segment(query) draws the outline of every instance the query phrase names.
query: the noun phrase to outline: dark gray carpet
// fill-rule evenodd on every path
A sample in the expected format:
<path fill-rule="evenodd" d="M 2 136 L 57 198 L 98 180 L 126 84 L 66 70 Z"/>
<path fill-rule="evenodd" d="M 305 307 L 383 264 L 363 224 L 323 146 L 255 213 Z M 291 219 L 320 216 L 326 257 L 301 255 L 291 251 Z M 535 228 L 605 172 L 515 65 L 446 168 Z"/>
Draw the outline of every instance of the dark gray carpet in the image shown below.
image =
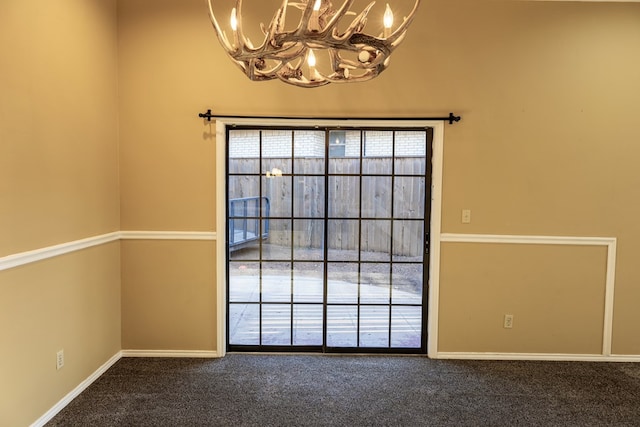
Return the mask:
<path fill-rule="evenodd" d="M 53 419 L 48 426 L 420 426 L 640 426 L 640 364 L 540 362 L 438 361 L 420 357 L 406 357 L 231 354 L 222 359 L 209 360 L 189 359 L 122 359 Z"/>

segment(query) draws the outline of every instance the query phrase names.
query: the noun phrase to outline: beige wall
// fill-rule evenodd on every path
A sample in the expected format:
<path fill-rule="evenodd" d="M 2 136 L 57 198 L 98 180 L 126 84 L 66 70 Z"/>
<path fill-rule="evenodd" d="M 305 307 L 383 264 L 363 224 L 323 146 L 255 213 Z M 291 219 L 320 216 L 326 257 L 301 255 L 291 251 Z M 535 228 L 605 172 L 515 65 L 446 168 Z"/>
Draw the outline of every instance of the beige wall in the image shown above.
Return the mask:
<path fill-rule="evenodd" d="M 211 45 L 206 43 L 209 37 L 207 15 L 202 16 L 203 1 L 174 1 L 121 1 L 118 6 L 119 18 L 119 59 L 120 110 L 122 230 L 213 231 L 215 222 L 214 208 L 215 190 L 214 166 L 215 144 L 213 137 L 205 134 L 211 130 L 202 126 L 197 117 L 199 110 L 211 102 L 203 86 L 209 78 L 214 78 L 216 67 L 210 63 Z"/>
<path fill-rule="evenodd" d="M 120 252 L 118 242 L 109 244 L 0 272 L 0 340 L 3 350 L 0 360 L 0 375 L 2 382 L 0 389 L 0 426 L 25 426 L 31 424 L 121 350 L 119 266 Z M 56 351 L 64 350 L 65 366 L 60 370 L 56 370 Z"/>
<path fill-rule="evenodd" d="M 119 225 L 117 162 L 117 89 L 116 82 L 117 52 L 114 1 L 69 0 L 47 8 L 37 1 L 4 0 L 0 6 L 0 94 L 0 196 L 0 222 L 3 232 L 0 247 L 1 256 L 117 230 Z"/>
<path fill-rule="evenodd" d="M 216 293 L 213 285 L 215 278 L 215 242 L 205 241 L 123 241 L 122 246 L 122 275 L 127 281 L 122 292 L 122 347 L 128 350 L 185 350 L 212 351 L 216 350 L 216 321 Z"/>
<path fill-rule="evenodd" d="M 607 251 L 605 247 L 467 243 L 444 243 L 442 251 L 442 268 L 440 282 L 440 319 L 439 350 L 443 352 L 465 352 L 471 349 L 476 352 L 580 354 L 601 354 L 603 346 L 603 328 Z M 513 314 L 513 329 L 504 329 L 504 314 Z M 452 260 L 464 260 L 464 267 L 460 268 L 459 263 Z"/>
<path fill-rule="evenodd" d="M 204 127 L 193 117 L 210 102 L 203 94 L 203 84 L 211 74 L 211 68 L 201 66 L 201 61 L 209 56 L 209 45 L 197 41 L 209 38 L 206 15 L 202 15 L 203 3 L 175 1 L 141 2 L 119 2 L 119 43 L 121 206 L 122 230 L 185 231 L 215 231 L 215 153 L 214 128 Z M 216 292 L 214 242 L 143 241 L 123 243 L 122 269 L 123 291 L 123 348 L 145 350 L 216 350 L 215 296 Z"/>
<path fill-rule="evenodd" d="M 0 1 L 0 257 L 118 230 L 215 231 L 215 128 L 195 116 L 210 107 L 217 113 L 247 115 L 422 117 L 456 112 L 464 117 L 461 123 L 445 128 L 442 231 L 449 233 L 609 236 L 618 238 L 613 341 L 613 353 L 640 355 L 636 302 L 640 297 L 640 272 L 636 267 L 640 246 L 637 157 L 640 129 L 634 125 L 640 93 L 640 3 L 510 2 L 483 0 L 425 0 L 403 46 L 393 55 L 391 68 L 371 83 L 304 90 L 275 82 L 251 83 L 229 62 L 213 34 L 203 0 L 122 0 L 91 0 L 70 0 L 44 4 L 30 0 Z M 213 242 L 166 241 L 130 241 L 111 244 L 0 272 L 0 343 L 10 350 L 1 354 L 0 424 L 24 425 L 33 421 L 120 349 L 215 350 L 216 258 Z M 443 244 L 439 340 L 443 351 L 494 351 L 596 353 L 602 343 L 604 253 L 601 248 L 480 246 L 472 244 Z M 513 331 L 498 327 L 506 310 L 517 316 Z M 68 364 L 55 372 L 55 352 L 64 347 Z M 460 224 L 460 210 L 473 210 L 473 224 Z"/>
<path fill-rule="evenodd" d="M 209 107 L 219 114 L 317 116 L 429 116 L 453 111 L 463 116 L 463 122 L 445 129 L 442 232 L 574 236 L 609 236 L 619 238 L 613 344 L 614 354 L 640 354 L 639 319 L 634 306 L 640 295 L 640 275 L 634 260 L 640 252 L 640 204 L 635 196 L 640 185 L 636 162 L 640 130 L 634 124 L 640 92 L 640 56 L 640 4 L 425 0 L 404 44 L 394 53 L 390 69 L 371 83 L 304 90 L 276 82 L 252 83 L 231 64 L 218 44 L 201 1 L 140 1 L 119 3 L 121 64 L 122 218 L 123 229 L 192 230 L 211 231 L 214 227 L 214 164 L 212 129 L 194 116 Z M 528 281 L 513 282 L 531 267 L 530 263 L 489 261 L 506 269 L 492 284 L 469 276 L 464 282 L 456 274 L 475 264 L 481 249 L 454 250 L 444 246 L 440 338 L 446 349 L 459 351 L 578 352 L 598 350 L 602 337 L 603 276 L 603 262 L 584 267 L 589 284 L 574 274 L 585 266 L 580 251 L 567 258 L 561 269 L 539 272 L 547 291 L 564 295 L 560 300 L 540 298 L 536 303 L 538 311 L 565 309 L 568 319 L 590 318 L 586 324 L 571 320 L 565 333 L 574 337 L 571 346 L 548 335 L 549 322 L 533 322 L 524 329 L 513 328 L 512 335 L 532 334 L 540 338 L 531 343 L 506 345 L 502 329 L 484 329 L 473 341 L 455 319 L 487 316 L 486 306 L 465 304 L 462 295 L 475 295 L 484 287 L 483 298 L 513 306 L 534 291 Z M 123 259 L 124 266 L 145 256 L 132 248 Z M 460 224 L 462 208 L 473 210 L 473 224 Z M 127 275 L 125 266 L 124 289 L 147 279 Z M 540 247 L 540 258 L 552 257 L 558 248 Z M 527 317 L 530 309 L 522 309 L 515 318 Z M 132 307 L 143 303 L 132 293 Z M 586 257 L 602 257 L 595 248 Z M 489 315 L 500 318 L 502 307 Z M 167 304 L 159 300 L 157 312 Z M 517 292 L 504 291 L 513 284 Z M 598 280 L 589 275 L 594 268 Z"/>
<path fill-rule="evenodd" d="M 117 133 L 117 33 L 115 1 L 66 0 L 61 2 L 42 2 L 30 0 L 3 0 L 0 4 L 0 236 L 0 257 L 120 230 L 119 211 Z M 0 426 L 24 426 L 32 423 L 120 350 L 120 243 L 113 243 L 0 272 L 0 391 Z M 65 350 L 65 367 L 56 372 L 56 351 Z"/>

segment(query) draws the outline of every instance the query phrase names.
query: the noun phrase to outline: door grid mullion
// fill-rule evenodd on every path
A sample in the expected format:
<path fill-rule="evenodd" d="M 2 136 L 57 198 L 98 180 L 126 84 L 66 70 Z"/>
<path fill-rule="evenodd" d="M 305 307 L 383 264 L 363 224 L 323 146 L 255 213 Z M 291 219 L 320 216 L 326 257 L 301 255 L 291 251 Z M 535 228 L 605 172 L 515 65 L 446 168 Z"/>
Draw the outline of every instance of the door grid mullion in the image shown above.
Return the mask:
<path fill-rule="evenodd" d="M 344 129 L 327 127 L 303 128 L 290 128 L 288 135 L 291 147 L 289 157 L 281 157 L 291 163 L 290 173 L 285 172 L 278 176 L 290 179 L 290 183 L 280 185 L 281 192 L 274 196 L 272 192 L 275 188 L 270 181 L 267 188 L 263 173 L 268 164 L 279 166 L 279 162 L 272 161 L 279 157 L 267 151 L 269 127 L 245 128 L 258 133 L 258 173 L 241 173 L 238 168 L 227 174 L 227 183 L 233 177 L 238 177 L 236 187 L 244 182 L 251 182 L 254 175 L 257 180 L 258 190 L 258 204 L 255 213 L 250 213 L 251 207 L 245 209 L 244 217 L 245 231 L 253 216 L 260 221 L 256 231 L 261 237 L 266 231 L 266 222 L 270 221 L 270 229 L 274 231 L 276 226 L 284 227 L 288 221 L 289 233 L 280 241 L 289 243 L 288 251 L 282 251 L 282 243 L 260 237 L 256 242 L 258 257 L 233 258 L 227 245 L 227 296 L 231 293 L 230 269 L 232 264 L 237 268 L 242 262 L 249 263 L 257 261 L 257 278 L 258 295 L 255 303 L 247 297 L 246 302 L 241 299 L 227 302 L 229 308 L 233 303 L 238 313 L 241 304 L 257 306 L 257 345 L 237 343 L 231 341 L 229 309 L 227 316 L 227 346 L 229 350 L 288 351 L 314 350 L 314 345 L 304 345 L 304 337 L 297 345 L 297 328 L 305 328 L 304 314 L 316 307 L 318 317 L 322 311 L 322 322 L 318 320 L 317 327 L 321 327 L 321 344 L 316 348 L 323 352 L 351 352 L 358 351 L 373 352 L 388 351 L 411 352 L 426 352 L 426 312 L 428 265 L 428 217 L 430 206 L 431 141 L 428 131 L 415 129 L 409 131 L 426 132 L 426 143 L 424 175 L 414 175 L 411 169 L 405 169 L 405 165 L 412 167 L 410 163 L 398 158 L 398 130 L 407 131 L 401 128 L 363 128 L 355 130 L 359 136 L 359 159 L 352 158 L 359 163 L 358 174 L 354 173 L 356 164 L 344 170 L 332 166 L 331 131 L 343 132 Z M 302 292 L 302 285 L 298 286 L 296 280 L 305 274 L 296 274 L 296 268 L 309 268 L 311 262 L 304 253 L 300 256 L 295 246 L 309 238 L 309 247 L 314 248 L 312 235 L 306 235 L 319 222 L 323 223 L 321 252 L 322 260 L 317 260 L 321 270 L 321 290 L 321 304 L 306 301 L 295 299 L 299 287 Z M 409 235 L 416 221 L 421 222 L 425 234 L 422 257 L 422 305 L 404 301 L 406 291 L 394 288 L 394 279 L 406 276 L 412 265 L 419 265 L 412 243 L 408 244 L 403 241 L 395 248 L 396 240 L 410 237 L 399 237 Z M 296 160 L 302 157 L 296 150 L 296 131 L 316 131 L 324 134 L 323 160 L 324 174 L 318 174 L 318 169 L 304 170 L 296 167 Z M 349 318 L 339 319 L 334 317 L 343 313 L 341 306 L 348 313 L 349 304 L 334 299 L 329 293 L 332 288 L 329 281 L 330 271 L 341 264 L 347 268 L 344 279 L 338 274 L 339 280 L 354 280 L 355 304 Z M 413 316 L 411 307 L 421 307 L 420 322 L 420 347 L 403 347 L 393 344 L 399 316 Z M 295 198 L 307 196 L 308 183 L 305 179 L 300 187 L 298 180 L 308 177 L 319 177 L 324 183 L 324 200 L 318 198 L 324 206 L 324 214 L 322 218 L 308 214 L 308 205 L 303 205 Z M 366 140 L 370 131 L 381 133 L 389 132 L 391 148 L 389 169 L 381 169 L 375 161 L 375 147 L 369 147 Z M 396 204 L 408 200 L 415 204 L 416 198 L 410 187 L 423 184 L 415 181 L 419 178 L 423 178 L 425 195 L 422 218 L 405 215 Z M 348 319 L 353 319 L 355 331 L 355 347 L 340 347 L 330 343 L 330 333 L 341 332 L 338 328 L 345 328 L 345 334 L 349 331 Z M 277 211 L 268 216 L 261 203 L 264 197 L 284 197 L 288 199 L 290 210 L 286 216 Z M 340 225 L 342 233 L 350 237 L 342 242 L 332 253 L 339 250 L 353 251 L 351 255 L 340 258 L 346 252 L 340 252 L 338 257 L 329 258 L 329 250 L 334 241 L 333 234 L 341 219 L 349 225 Z M 362 251 L 378 251 L 374 236 L 387 228 L 388 247 L 389 253 L 383 259 L 376 256 L 374 252 Z M 390 184 L 388 199 L 382 197 L 379 203 L 390 204 L 382 207 L 365 199 L 370 196 L 364 192 L 384 187 Z M 330 188 L 330 183 L 341 186 L 344 195 L 353 194 L 354 188 L 349 190 L 349 182 L 356 185 L 358 193 L 356 200 L 345 197 L 338 199 L 334 193 L 336 188 Z M 233 197 L 229 185 L 227 185 L 227 234 L 231 230 L 230 221 L 236 221 L 236 213 L 230 211 L 229 206 Z M 353 206 L 343 209 L 332 207 L 332 200 L 339 203 L 344 200 L 353 204 L 357 201 L 358 207 L 354 211 Z M 279 287 L 282 296 L 287 296 L 284 289 L 288 288 L 289 296 L 284 300 L 266 295 Z M 269 343 L 286 341 L 283 327 L 288 330 L 289 345 L 274 345 Z M 227 171 L 232 160 L 230 150 L 227 146 Z M 268 332 L 279 337 L 276 341 L 264 335 Z M 286 276 L 282 275 L 282 268 L 279 263 L 289 270 Z M 277 256 L 288 252 L 289 260 Z M 344 324 L 333 323 L 329 328 L 330 321 L 341 320 Z M 398 308 L 396 321 L 394 324 L 394 307 Z M 231 137 L 231 130 L 227 128 L 227 142 Z M 373 162 L 365 169 L 365 162 L 369 159 Z M 340 218 L 335 212 L 344 212 L 345 216 Z M 354 238 L 348 230 L 358 231 Z M 287 316 L 288 311 L 288 326 L 282 323 Z M 400 251 L 398 256 L 394 255 L 394 249 Z M 281 282 L 284 276 L 289 283 Z M 381 307 L 386 307 L 388 311 L 382 312 Z M 303 226 L 311 221 L 311 227 Z M 348 269 L 347 265 L 353 265 L 354 269 Z M 280 274 L 280 283 L 275 275 Z M 364 238 L 365 229 L 369 236 Z M 305 161 L 299 165 L 311 164 Z M 270 252 L 265 252 L 266 244 Z M 403 193 L 405 187 L 410 189 Z M 357 218 L 352 217 L 357 212 Z"/>

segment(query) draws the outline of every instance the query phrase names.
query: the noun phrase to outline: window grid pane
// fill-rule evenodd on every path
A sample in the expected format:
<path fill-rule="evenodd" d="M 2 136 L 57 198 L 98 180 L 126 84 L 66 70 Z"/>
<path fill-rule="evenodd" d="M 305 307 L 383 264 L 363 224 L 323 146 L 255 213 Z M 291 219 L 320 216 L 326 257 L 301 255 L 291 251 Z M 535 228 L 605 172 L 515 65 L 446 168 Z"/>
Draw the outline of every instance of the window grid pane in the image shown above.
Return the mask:
<path fill-rule="evenodd" d="M 240 229 L 245 240 L 252 232 L 255 237 L 229 252 L 229 344 L 256 347 L 319 346 L 333 348 L 394 349 L 425 349 L 422 334 L 423 321 L 424 233 L 428 180 L 427 151 L 431 132 L 423 130 L 244 129 L 228 131 L 228 199 L 256 198 L 255 204 L 229 206 L 229 232 Z"/>

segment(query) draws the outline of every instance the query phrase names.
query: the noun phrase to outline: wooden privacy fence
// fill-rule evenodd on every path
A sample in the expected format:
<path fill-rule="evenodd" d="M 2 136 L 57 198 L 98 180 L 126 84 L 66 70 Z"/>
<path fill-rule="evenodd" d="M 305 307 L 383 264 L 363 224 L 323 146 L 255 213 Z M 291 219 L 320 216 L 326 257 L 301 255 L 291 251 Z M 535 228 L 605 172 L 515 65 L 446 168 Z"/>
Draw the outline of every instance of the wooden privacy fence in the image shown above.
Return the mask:
<path fill-rule="evenodd" d="M 263 158 L 262 174 L 259 167 L 259 159 L 229 159 L 229 180 L 228 185 L 229 199 L 248 197 L 265 196 L 269 198 L 271 215 L 268 243 L 287 247 L 291 245 L 300 249 L 319 249 L 323 247 L 324 237 L 324 216 L 328 215 L 328 248 L 334 250 L 356 250 L 360 247 L 362 251 L 392 253 L 399 256 L 420 256 L 424 248 L 424 226 L 426 187 L 424 157 L 402 157 L 393 159 L 389 157 L 362 158 L 362 177 L 360 176 L 361 160 L 357 158 L 344 158 L 330 159 L 328 185 L 325 189 L 325 176 L 284 176 L 266 177 L 266 172 L 278 167 L 286 175 L 292 172 L 292 158 Z M 323 158 L 295 158 L 295 174 L 323 174 L 325 162 Z M 325 212 L 325 195 L 328 195 L 328 212 Z M 248 216 L 259 216 L 258 211 Z M 345 174 L 350 176 L 330 174 Z"/>

